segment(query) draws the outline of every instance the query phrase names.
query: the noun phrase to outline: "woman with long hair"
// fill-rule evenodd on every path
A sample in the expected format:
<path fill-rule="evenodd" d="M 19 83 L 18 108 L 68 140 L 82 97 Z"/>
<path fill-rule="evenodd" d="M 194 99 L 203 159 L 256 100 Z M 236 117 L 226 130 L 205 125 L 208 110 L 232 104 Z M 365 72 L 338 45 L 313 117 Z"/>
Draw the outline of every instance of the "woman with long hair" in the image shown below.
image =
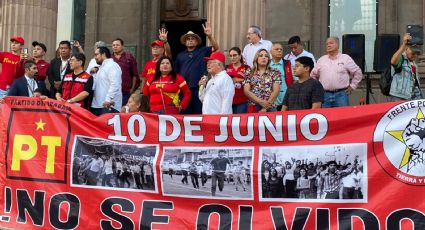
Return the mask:
<path fill-rule="evenodd" d="M 270 67 L 269 66 L 271 60 L 269 52 L 265 49 L 259 49 L 254 57 L 253 68 L 251 71 L 246 71 L 246 78 L 244 82 L 244 94 L 249 98 L 249 103 L 248 112 L 272 112 L 277 111 L 275 101 L 280 91 L 281 75 L 279 71 Z"/>
<path fill-rule="evenodd" d="M 229 51 L 229 55 L 231 62 L 226 68 L 227 74 L 232 78 L 235 88 L 235 94 L 233 98 L 232 108 L 234 114 L 246 113 L 247 111 L 248 103 L 247 105 L 248 99 L 244 94 L 243 83 L 245 79 L 245 71 L 250 70 L 250 66 L 244 64 L 244 60 L 239 47 L 232 47 Z"/>
<path fill-rule="evenodd" d="M 297 183 L 296 188 L 298 192 L 298 198 L 303 199 L 304 199 L 308 198 L 309 194 L 310 186 L 310 179 L 308 178 L 307 171 L 305 168 L 301 168 L 300 171 L 300 176 L 297 180 Z"/>
<path fill-rule="evenodd" d="M 173 68 L 173 63 L 171 58 L 164 56 L 158 60 L 156 68 L 155 76 L 151 81 L 146 83 L 143 89 L 143 94 L 149 96 L 150 106 L 151 112 L 161 114 L 178 114 L 188 106 L 191 96 L 191 92 L 183 77 L 175 72 Z M 180 100 L 180 96 L 181 92 L 183 95 L 181 102 Z"/>
<path fill-rule="evenodd" d="M 268 198 L 280 198 L 284 197 L 284 187 L 282 178 L 278 176 L 278 173 L 276 169 L 275 168 L 271 168 L 269 176 L 267 183 L 267 189 L 269 193 Z"/>

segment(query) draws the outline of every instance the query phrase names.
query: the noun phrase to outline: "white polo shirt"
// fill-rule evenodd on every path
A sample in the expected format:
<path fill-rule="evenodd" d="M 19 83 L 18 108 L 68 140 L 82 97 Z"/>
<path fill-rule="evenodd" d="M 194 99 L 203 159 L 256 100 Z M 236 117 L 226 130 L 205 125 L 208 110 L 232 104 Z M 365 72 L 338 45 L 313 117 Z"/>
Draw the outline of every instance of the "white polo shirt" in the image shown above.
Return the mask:
<path fill-rule="evenodd" d="M 230 76 L 224 70 L 217 74 L 213 76 L 208 82 L 205 88 L 199 96 L 200 99 L 203 103 L 202 110 L 202 114 L 232 114 L 232 107 L 233 97 L 235 93 L 234 85 L 232 80 Z"/>

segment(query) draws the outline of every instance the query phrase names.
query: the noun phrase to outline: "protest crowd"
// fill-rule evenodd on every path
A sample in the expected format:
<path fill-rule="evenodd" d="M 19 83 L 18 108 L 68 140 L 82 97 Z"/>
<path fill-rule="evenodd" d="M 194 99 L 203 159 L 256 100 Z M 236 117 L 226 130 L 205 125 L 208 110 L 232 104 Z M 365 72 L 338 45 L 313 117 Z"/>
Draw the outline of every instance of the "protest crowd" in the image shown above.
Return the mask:
<path fill-rule="evenodd" d="M 43 59 L 46 52 L 46 45 L 37 41 L 32 42 L 32 52 L 27 51 L 25 39 L 19 36 L 10 37 L 10 51 L 0 52 L 0 98 L 7 96 L 16 96 L 50 98 L 63 102 L 83 107 L 98 116 L 107 113 L 115 113 L 150 112 L 158 114 L 232 114 L 340 107 L 349 105 L 349 95 L 357 88 L 363 77 L 362 71 L 349 55 L 340 53 L 339 37 L 329 37 L 326 41 L 326 54 L 317 59 L 309 52 L 304 49 L 301 38 L 295 35 L 290 38 L 287 45 L 291 48 L 289 53 L 283 54 L 283 44 L 266 40 L 258 26 L 249 26 L 246 35 L 248 43 L 244 48 L 232 47 L 228 53 L 228 66 L 225 57 L 213 35 L 211 25 L 207 22 L 203 25 L 204 33 L 211 46 L 201 46 L 202 40 L 198 34 L 189 31 L 181 37 L 180 42 L 187 48 L 173 59 L 168 41 L 168 31 L 164 28 L 160 29 L 158 39 L 150 44 L 152 59 L 145 64 L 143 70 L 139 72 L 137 61 L 131 53 L 124 51 L 124 40 L 117 38 L 111 42 L 112 51 L 105 42 L 99 41 L 94 44 L 94 56 L 86 54 L 78 41 L 61 41 L 56 52 L 57 56 L 49 62 Z M 410 41 L 412 37 L 406 32 L 399 48 L 391 59 L 393 79 L 390 83 L 389 100 L 394 101 L 419 99 L 424 97 L 420 88 L 420 79 L 416 62 L 419 51 Z"/>

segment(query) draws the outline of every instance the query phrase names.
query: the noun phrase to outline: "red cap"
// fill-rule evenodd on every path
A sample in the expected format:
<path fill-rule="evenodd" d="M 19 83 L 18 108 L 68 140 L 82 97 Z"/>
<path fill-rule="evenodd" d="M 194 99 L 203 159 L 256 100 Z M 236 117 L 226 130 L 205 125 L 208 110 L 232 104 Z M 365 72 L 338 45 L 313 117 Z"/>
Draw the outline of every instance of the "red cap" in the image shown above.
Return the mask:
<path fill-rule="evenodd" d="M 151 46 L 155 46 L 164 47 L 164 42 L 163 42 L 159 40 L 156 40 L 152 42 L 151 45 Z"/>
<path fill-rule="evenodd" d="M 15 41 L 23 45 L 24 45 L 25 41 L 21 36 L 15 36 L 11 38 L 10 39 L 11 42 Z"/>
<path fill-rule="evenodd" d="M 216 51 L 218 52 L 214 52 L 209 56 L 211 57 L 204 57 L 204 61 L 208 62 L 210 60 L 217 60 L 223 63 L 224 65 L 225 63 L 225 55 L 223 53 Z"/>

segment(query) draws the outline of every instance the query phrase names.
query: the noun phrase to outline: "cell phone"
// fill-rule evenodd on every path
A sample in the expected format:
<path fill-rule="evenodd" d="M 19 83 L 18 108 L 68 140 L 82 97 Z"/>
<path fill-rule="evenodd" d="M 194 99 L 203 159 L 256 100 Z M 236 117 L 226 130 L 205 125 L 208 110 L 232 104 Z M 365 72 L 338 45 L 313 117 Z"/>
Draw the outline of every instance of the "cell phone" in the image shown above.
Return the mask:
<path fill-rule="evenodd" d="M 23 48 L 23 52 L 24 54 L 28 54 L 28 48 Z"/>
<path fill-rule="evenodd" d="M 412 38 L 408 43 L 409 45 L 414 44 L 419 45 L 423 45 L 423 27 L 420 25 L 407 25 L 406 28 L 406 32 L 409 33 Z"/>
<path fill-rule="evenodd" d="M 75 40 L 71 40 L 70 43 L 72 47 L 75 43 Z"/>

